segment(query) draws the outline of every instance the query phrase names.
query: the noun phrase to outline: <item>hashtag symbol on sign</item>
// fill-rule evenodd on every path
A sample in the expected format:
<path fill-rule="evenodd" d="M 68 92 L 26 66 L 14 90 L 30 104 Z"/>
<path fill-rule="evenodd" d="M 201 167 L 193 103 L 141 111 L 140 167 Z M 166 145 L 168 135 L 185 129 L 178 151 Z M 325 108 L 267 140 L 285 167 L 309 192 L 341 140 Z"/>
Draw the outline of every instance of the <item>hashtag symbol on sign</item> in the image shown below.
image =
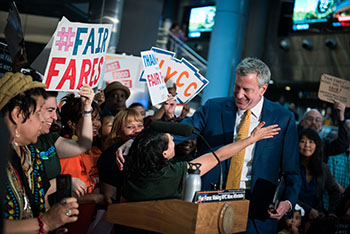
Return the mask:
<path fill-rule="evenodd" d="M 64 48 L 65 46 L 64 51 L 68 51 L 69 47 L 73 46 L 73 42 L 71 40 L 72 36 L 74 39 L 75 33 L 76 32 L 72 32 L 72 28 L 70 27 L 69 27 L 67 32 L 64 30 L 67 28 L 63 27 L 62 26 L 61 31 L 58 31 L 57 35 L 59 38 L 60 39 L 56 41 L 55 45 L 58 46 L 58 50 L 61 51 L 63 46 Z"/>

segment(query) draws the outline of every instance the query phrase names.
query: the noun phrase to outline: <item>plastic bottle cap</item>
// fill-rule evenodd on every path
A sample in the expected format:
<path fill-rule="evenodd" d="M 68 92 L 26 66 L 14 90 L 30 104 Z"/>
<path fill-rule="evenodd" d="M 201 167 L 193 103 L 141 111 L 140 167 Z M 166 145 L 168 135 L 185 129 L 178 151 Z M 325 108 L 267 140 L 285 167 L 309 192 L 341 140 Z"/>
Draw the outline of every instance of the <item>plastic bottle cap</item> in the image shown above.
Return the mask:
<path fill-rule="evenodd" d="M 190 174 L 200 174 L 200 171 L 201 163 L 189 163 L 189 167 L 188 172 Z"/>

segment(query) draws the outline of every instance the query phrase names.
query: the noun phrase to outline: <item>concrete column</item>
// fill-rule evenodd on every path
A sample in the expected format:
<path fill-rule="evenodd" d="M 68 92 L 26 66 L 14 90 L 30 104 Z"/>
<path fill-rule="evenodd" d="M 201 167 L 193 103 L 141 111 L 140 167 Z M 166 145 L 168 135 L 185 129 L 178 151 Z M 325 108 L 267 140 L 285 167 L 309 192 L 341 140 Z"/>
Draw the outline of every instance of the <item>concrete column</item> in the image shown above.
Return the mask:
<path fill-rule="evenodd" d="M 210 81 L 209 85 L 203 90 L 202 104 L 210 98 L 219 97 L 224 97 L 229 96 L 232 82 L 231 79 L 234 67 L 241 58 L 241 54 L 247 16 L 249 0 L 217 0 L 216 7 L 215 25 L 211 35 L 208 59 L 208 66 L 206 74 L 206 78 Z"/>

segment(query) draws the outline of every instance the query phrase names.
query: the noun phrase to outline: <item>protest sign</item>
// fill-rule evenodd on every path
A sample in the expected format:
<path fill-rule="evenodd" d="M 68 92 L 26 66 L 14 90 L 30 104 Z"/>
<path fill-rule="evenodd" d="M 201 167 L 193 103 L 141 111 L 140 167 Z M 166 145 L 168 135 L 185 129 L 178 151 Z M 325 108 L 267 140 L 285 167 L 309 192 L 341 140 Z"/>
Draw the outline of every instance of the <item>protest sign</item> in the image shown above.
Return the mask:
<path fill-rule="evenodd" d="M 144 74 L 149 92 L 150 98 L 153 106 L 154 105 L 155 105 L 163 102 L 167 100 L 168 96 L 168 91 L 164 81 L 161 74 L 159 66 L 157 60 L 153 51 L 143 51 L 145 52 L 141 52 L 141 58 L 144 69 Z"/>
<path fill-rule="evenodd" d="M 118 81 L 122 83 L 126 86 L 131 89 L 140 85 L 143 87 L 147 87 L 145 83 L 141 84 L 137 81 L 140 74 L 140 70 L 142 69 L 142 65 L 140 57 L 128 56 L 124 55 L 108 54 L 106 56 L 106 67 L 103 80 L 108 84 L 114 81 Z"/>
<path fill-rule="evenodd" d="M 24 37 L 23 30 L 20 17 L 15 2 L 12 2 L 10 7 L 8 16 L 7 21 L 4 32 L 9 49 L 10 54 L 12 59 L 14 59 L 16 55 L 20 52 L 23 53 L 24 45 Z"/>
<path fill-rule="evenodd" d="M 183 104 L 187 103 L 197 95 L 210 82 L 199 73 L 197 68 L 193 66 L 190 62 L 183 58 L 180 60 L 174 57 L 176 53 L 154 47 L 150 50 L 154 52 L 159 64 L 163 78 L 165 82 L 167 87 L 172 87 L 174 83 L 177 88 L 176 93 L 177 91 L 176 98 L 179 104 Z M 139 80 L 145 82 L 145 76 L 146 75 L 142 74 Z"/>
<path fill-rule="evenodd" d="M 88 84 L 92 87 L 96 87 L 103 75 L 105 56 L 109 43 L 112 25 L 108 24 L 92 24 L 74 23 L 70 22 L 64 17 L 58 24 L 57 28 L 53 36 L 53 41 L 48 62 L 46 68 L 43 82 L 47 85 L 47 90 L 66 91 L 73 91 L 80 88 L 84 84 Z"/>
<path fill-rule="evenodd" d="M 342 79 L 326 74 L 322 74 L 320 82 L 320 85 L 318 93 L 318 97 L 322 100 L 327 102 L 334 103 L 334 99 L 342 102 L 348 107 L 350 107 L 350 81 Z"/>
<path fill-rule="evenodd" d="M 10 55 L 9 52 L 8 46 L 5 44 L 0 42 L 0 77 L 7 72 L 11 72 L 12 70 L 12 60 Z"/>
<path fill-rule="evenodd" d="M 137 102 L 142 103 L 146 107 L 148 106 L 148 102 L 149 96 L 147 90 L 147 86 L 145 82 L 139 82 L 140 73 L 143 68 L 140 57 L 123 55 L 111 54 L 106 54 L 106 64 L 105 71 L 103 79 L 105 83 L 100 87 L 107 85 L 112 82 L 118 81 L 129 88 L 131 92 L 131 96 L 127 99 L 127 105 Z"/>

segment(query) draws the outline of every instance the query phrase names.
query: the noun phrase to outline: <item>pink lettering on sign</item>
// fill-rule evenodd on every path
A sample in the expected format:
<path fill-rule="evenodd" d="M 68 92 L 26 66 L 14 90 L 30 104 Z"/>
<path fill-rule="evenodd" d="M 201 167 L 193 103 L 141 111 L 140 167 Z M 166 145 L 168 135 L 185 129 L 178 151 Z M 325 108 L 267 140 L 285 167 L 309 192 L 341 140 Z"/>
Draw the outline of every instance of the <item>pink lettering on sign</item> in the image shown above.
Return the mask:
<path fill-rule="evenodd" d="M 132 80 L 125 80 L 121 81 L 126 87 L 131 88 L 132 88 Z"/>
<path fill-rule="evenodd" d="M 127 69 L 125 70 L 116 71 L 112 72 L 113 78 L 114 79 L 119 80 L 117 79 L 122 79 L 129 78 L 130 76 L 130 71 Z"/>
<path fill-rule="evenodd" d="M 110 63 L 106 64 L 106 72 L 109 72 L 114 71 L 120 69 L 120 66 L 119 61 L 117 61 Z"/>
<path fill-rule="evenodd" d="M 149 81 L 149 86 L 151 87 L 156 86 L 160 84 L 161 84 L 160 73 L 152 73 L 154 74 L 149 74 L 147 77 L 148 83 Z"/>

